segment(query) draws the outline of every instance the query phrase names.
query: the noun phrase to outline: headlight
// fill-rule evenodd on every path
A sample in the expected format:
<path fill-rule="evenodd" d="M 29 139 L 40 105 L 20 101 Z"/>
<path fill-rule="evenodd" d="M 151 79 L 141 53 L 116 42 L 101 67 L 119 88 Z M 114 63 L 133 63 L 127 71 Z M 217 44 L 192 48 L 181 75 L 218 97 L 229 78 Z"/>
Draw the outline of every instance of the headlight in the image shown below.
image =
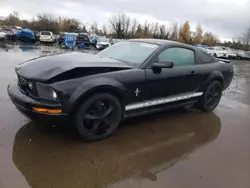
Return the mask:
<path fill-rule="evenodd" d="M 32 90 L 33 88 L 33 84 L 34 83 L 30 82 L 28 84 L 29 89 Z"/>
<path fill-rule="evenodd" d="M 45 99 L 57 101 L 58 99 L 57 93 L 49 86 L 41 83 L 37 83 L 36 86 L 37 84 L 37 88 L 38 94 L 40 97 Z"/>

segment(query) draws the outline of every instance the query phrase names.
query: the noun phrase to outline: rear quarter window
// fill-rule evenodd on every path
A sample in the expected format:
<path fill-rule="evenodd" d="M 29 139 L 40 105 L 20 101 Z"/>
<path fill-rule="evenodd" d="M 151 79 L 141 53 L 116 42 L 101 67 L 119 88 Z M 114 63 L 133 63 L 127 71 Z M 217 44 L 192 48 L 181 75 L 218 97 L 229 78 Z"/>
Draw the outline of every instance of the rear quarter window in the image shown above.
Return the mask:
<path fill-rule="evenodd" d="M 205 52 L 204 52 L 200 50 L 199 50 L 197 54 L 198 54 L 199 59 L 198 64 L 202 64 L 213 63 L 215 62 L 215 59 L 210 55 Z"/>

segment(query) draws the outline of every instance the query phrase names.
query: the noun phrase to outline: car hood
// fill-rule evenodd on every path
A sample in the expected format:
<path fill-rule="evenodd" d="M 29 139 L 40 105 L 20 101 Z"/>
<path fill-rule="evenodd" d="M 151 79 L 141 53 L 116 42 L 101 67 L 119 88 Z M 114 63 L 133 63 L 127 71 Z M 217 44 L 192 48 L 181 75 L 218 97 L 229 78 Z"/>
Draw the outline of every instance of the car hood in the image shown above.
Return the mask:
<path fill-rule="evenodd" d="M 71 53 L 59 54 L 41 57 L 32 59 L 20 64 L 16 67 L 16 71 L 18 75 L 25 77 L 25 78 L 44 82 L 54 77 L 71 70 L 79 68 L 83 69 L 86 68 L 107 68 L 128 69 L 132 67 L 120 61 L 115 60 L 110 58 L 102 57 L 98 55 L 82 53 L 80 52 L 73 52 Z"/>

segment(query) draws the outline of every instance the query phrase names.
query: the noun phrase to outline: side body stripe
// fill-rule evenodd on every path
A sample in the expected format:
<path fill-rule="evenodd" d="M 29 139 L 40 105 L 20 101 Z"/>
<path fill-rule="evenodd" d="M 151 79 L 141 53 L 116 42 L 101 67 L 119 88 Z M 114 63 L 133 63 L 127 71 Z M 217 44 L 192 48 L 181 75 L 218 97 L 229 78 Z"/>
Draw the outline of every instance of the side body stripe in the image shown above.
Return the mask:
<path fill-rule="evenodd" d="M 136 109 L 148 107 L 162 104 L 174 102 L 178 101 L 183 100 L 189 99 L 194 97 L 198 97 L 204 94 L 202 93 L 204 92 L 196 92 L 198 93 L 193 93 L 178 95 L 169 97 L 161 98 L 150 100 L 145 101 L 143 102 L 137 103 L 126 105 L 125 110 L 126 111 L 134 110 Z"/>

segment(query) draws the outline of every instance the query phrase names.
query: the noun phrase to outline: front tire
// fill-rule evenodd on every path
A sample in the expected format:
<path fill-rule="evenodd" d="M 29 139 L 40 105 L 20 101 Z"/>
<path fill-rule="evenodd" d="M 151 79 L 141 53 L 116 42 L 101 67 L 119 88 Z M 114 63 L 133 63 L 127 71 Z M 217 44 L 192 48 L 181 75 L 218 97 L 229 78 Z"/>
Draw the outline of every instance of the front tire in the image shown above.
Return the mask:
<path fill-rule="evenodd" d="M 206 112 L 210 112 L 214 110 L 218 105 L 220 101 L 222 94 L 223 89 L 222 85 L 220 81 L 212 81 L 207 87 L 205 91 L 201 97 L 199 102 L 198 103 L 198 108 L 203 111 Z"/>
<path fill-rule="evenodd" d="M 96 46 L 98 45 L 96 43 L 95 47 L 97 50 L 101 50 L 101 48 Z"/>
<path fill-rule="evenodd" d="M 103 139 L 111 135 L 115 131 L 119 124 L 122 118 L 122 107 L 118 99 L 114 96 L 108 93 L 99 93 L 101 94 L 96 94 L 85 100 L 78 110 L 75 117 L 75 124 L 78 132 L 81 138 L 87 141 L 95 141 Z"/>

